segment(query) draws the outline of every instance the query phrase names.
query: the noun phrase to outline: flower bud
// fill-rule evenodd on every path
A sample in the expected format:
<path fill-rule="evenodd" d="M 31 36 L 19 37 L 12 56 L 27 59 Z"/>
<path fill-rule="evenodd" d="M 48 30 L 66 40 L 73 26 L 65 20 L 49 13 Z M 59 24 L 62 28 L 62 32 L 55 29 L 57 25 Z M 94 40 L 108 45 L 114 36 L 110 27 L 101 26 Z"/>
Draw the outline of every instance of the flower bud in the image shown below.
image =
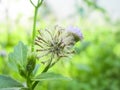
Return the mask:
<path fill-rule="evenodd" d="M 26 70 L 28 73 L 30 75 L 34 69 L 36 64 L 36 54 L 34 53 L 32 53 L 28 55 L 27 61 Z"/>
<path fill-rule="evenodd" d="M 73 35 L 76 42 L 83 39 L 83 35 L 79 28 L 70 26 L 66 29 L 67 31 L 67 32 L 71 33 Z"/>

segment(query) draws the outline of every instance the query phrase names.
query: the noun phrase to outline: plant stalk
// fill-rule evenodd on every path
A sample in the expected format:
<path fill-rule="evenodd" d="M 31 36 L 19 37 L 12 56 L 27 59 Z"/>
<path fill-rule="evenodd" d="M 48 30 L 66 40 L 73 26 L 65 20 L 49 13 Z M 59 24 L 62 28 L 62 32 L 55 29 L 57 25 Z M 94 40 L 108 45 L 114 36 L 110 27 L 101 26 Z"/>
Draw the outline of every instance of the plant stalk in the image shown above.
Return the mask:
<path fill-rule="evenodd" d="M 27 75 L 27 80 L 26 78 L 27 82 L 27 87 L 30 89 L 28 90 L 32 90 L 32 83 L 29 75 Z"/>
<path fill-rule="evenodd" d="M 32 0 L 30 0 L 31 4 L 33 5 L 35 9 L 34 14 L 34 18 L 33 27 L 32 36 L 32 40 L 31 51 L 34 52 L 34 47 L 35 43 L 34 42 L 36 34 L 36 23 L 38 10 L 41 5 L 42 5 L 43 1 L 44 0 L 39 1 L 41 0 L 38 0 L 37 6 L 33 4 L 35 3 L 32 2 Z"/>
<path fill-rule="evenodd" d="M 34 43 L 36 32 L 36 23 L 37 17 L 38 7 L 35 7 L 34 16 L 33 31 L 32 32 L 32 46 L 31 49 L 33 53 L 34 51 Z"/>

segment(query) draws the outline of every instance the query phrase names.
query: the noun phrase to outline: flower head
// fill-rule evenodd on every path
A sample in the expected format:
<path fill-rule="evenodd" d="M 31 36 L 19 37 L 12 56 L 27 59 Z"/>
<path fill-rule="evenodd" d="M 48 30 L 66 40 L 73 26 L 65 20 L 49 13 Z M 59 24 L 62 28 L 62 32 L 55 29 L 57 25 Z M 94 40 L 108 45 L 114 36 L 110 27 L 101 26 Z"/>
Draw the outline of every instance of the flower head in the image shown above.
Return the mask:
<path fill-rule="evenodd" d="M 0 52 L 0 57 L 6 57 L 7 54 L 6 51 L 2 50 Z"/>
<path fill-rule="evenodd" d="M 67 32 L 71 33 L 74 37 L 76 41 L 82 40 L 83 39 L 83 35 L 79 28 L 71 26 L 70 26 L 66 29 L 67 31 Z"/>
<path fill-rule="evenodd" d="M 73 35 L 72 35 L 65 30 L 64 28 L 57 26 L 56 25 L 53 29 L 49 29 L 41 30 L 37 31 L 39 32 L 39 35 L 36 37 L 35 42 L 35 44 L 39 47 L 35 50 L 38 52 L 38 58 L 47 57 L 45 56 L 59 59 L 62 57 L 67 57 L 74 52 L 72 48 L 74 46 L 75 42 Z M 49 57 L 48 60 L 46 61 L 49 61 Z"/>

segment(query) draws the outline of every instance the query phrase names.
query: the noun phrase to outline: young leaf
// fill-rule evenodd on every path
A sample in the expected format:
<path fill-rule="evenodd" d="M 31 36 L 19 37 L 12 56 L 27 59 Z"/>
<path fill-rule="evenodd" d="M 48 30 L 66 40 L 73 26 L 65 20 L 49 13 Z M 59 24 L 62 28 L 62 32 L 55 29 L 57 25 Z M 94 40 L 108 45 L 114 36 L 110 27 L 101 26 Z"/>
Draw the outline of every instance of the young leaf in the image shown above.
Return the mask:
<path fill-rule="evenodd" d="M 27 51 L 27 46 L 26 46 L 21 42 L 19 42 L 17 46 L 16 45 L 13 52 L 9 54 L 8 58 L 10 62 L 10 64 L 14 69 L 18 67 L 18 65 L 24 67 L 24 69 L 27 62 L 27 53 L 28 49 Z"/>
<path fill-rule="evenodd" d="M 0 90 L 3 90 L 1 89 L 6 90 L 8 89 L 11 90 L 15 90 L 11 88 L 18 88 L 23 87 L 23 85 L 10 77 L 2 75 L 0 75 Z M 7 89 L 5 89 L 5 88 L 6 88 Z"/>
<path fill-rule="evenodd" d="M 59 74 L 51 73 L 43 73 L 39 75 L 35 78 L 32 80 L 38 81 L 51 80 L 59 80 L 57 79 L 64 80 L 70 80 L 70 78 L 63 76 Z"/>
<path fill-rule="evenodd" d="M 36 75 L 38 70 L 40 67 L 40 65 L 38 64 L 36 64 L 35 68 L 32 73 L 34 75 Z"/>

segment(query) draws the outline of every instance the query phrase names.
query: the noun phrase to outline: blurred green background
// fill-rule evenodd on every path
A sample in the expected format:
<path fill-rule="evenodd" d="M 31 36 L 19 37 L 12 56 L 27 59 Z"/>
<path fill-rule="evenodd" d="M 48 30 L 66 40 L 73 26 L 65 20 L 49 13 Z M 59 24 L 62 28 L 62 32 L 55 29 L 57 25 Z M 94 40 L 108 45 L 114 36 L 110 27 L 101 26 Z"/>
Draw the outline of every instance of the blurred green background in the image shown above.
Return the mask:
<path fill-rule="evenodd" d="M 46 28 L 47 27 L 51 27 L 57 24 L 66 27 L 70 25 L 77 26 L 80 28 L 83 33 L 84 39 L 83 41 L 77 43 L 74 49 L 78 52 L 72 58 L 68 59 L 64 59 L 59 62 L 51 69 L 48 71 L 59 73 L 63 75 L 71 78 L 71 80 L 60 80 L 46 81 L 39 85 L 36 89 L 37 90 L 120 90 L 120 20 L 117 16 L 117 19 L 113 18 L 114 16 L 115 15 L 112 16 L 109 11 L 113 12 L 115 10 L 110 9 L 108 10 L 101 5 L 100 4 L 100 0 L 70 0 L 66 0 L 64 4 L 61 3 L 65 1 L 63 0 L 58 0 L 54 1 L 50 0 L 44 0 L 43 6 L 39 9 L 39 12 L 37 18 L 37 30 Z M 24 83 L 24 79 L 19 75 L 11 69 L 10 70 L 8 59 L 8 53 L 12 51 L 13 47 L 19 42 L 17 41 L 23 41 L 25 44 L 30 45 L 31 43 L 31 38 L 33 18 L 34 12 L 33 13 L 33 8 L 29 1 L 30 0 L 0 0 L 0 56 L 0 74 L 2 74 L 9 75 L 17 80 L 19 80 Z M 107 4 L 108 6 L 109 2 L 109 0 Z M 114 6 L 110 6 L 110 7 L 114 7 L 115 5 Z"/>

